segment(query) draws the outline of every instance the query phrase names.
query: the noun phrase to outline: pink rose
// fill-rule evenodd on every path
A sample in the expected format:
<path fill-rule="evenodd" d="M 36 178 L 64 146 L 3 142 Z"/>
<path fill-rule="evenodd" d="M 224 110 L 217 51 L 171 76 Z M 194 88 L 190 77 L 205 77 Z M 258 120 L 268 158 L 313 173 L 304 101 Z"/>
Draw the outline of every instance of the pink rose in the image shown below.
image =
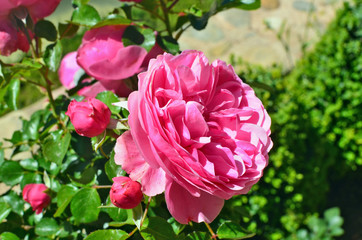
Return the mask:
<path fill-rule="evenodd" d="M 24 201 L 28 202 L 36 213 L 36 214 L 40 214 L 44 208 L 45 208 L 50 204 L 51 200 L 50 196 L 45 193 L 45 192 L 48 188 L 43 184 L 27 184 L 24 188 L 22 193 Z"/>
<path fill-rule="evenodd" d="M 120 97 L 126 97 L 130 94 L 131 90 L 121 79 L 117 81 L 106 81 L 98 82 L 90 86 L 85 87 L 78 91 L 78 94 L 87 98 L 92 98 L 96 97 L 98 93 L 108 90 L 113 92 Z M 75 87 L 74 78 L 76 74 L 82 68 L 77 64 L 76 57 L 78 52 L 70 52 L 64 56 L 62 60 L 58 71 L 59 79 L 62 84 L 66 89 L 70 89 Z M 83 81 L 87 82 L 91 82 L 91 79 L 84 79 Z"/>
<path fill-rule="evenodd" d="M 25 52 L 29 51 L 29 44 L 26 37 L 22 32 L 18 32 L 16 28 L 13 26 L 9 20 L 0 20 L 0 55 L 8 56 L 9 55 L 13 52 L 19 49 Z"/>
<path fill-rule="evenodd" d="M 166 203 L 171 214 L 179 222 L 186 225 L 189 221 L 202 222 L 212 222 L 221 210 L 225 200 L 239 194 L 246 194 L 261 177 L 268 162 L 268 153 L 272 146 L 270 136 L 270 118 L 251 87 L 243 82 L 235 73 L 232 67 L 219 60 L 215 61 L 210 65 L 203 53 L 196 51 L 185 51 L 179 55 L 164 54 L 150 61 L 147 72 L 139 74 L 139 90 L 131 94 L 128 101 L 130 130 L 121 135 L 117 140 L 115 148 L 115 160 L 130 176 L 133 181 L 141 180 L 142 190 L 146 195 L 151 196 L 165 192 Z"/>
<path fill-rule="evenodd" d="M 29 15 L 32 19 L 34 23 L 43 18 L 49 15 L 53 12 L 60 2 L 60 0 L 4 0 L 1 2 L 0 15 L 0 55 L 4 55 L 7 56 L 18 49 L 19 49 L 25 52 L 29 51 L 29 44 L 27 39 L 25 35 L 22 31 L 18 30 L 19 28 L 16 24 L 15 17 L 25 19 Z M 28 31 L 30 39 L 33 37 L 33 33 L 29 29 Z"/>
<path fill-rule="evenodd" d="M 128 25 L 110 25 L 92 29 L 86 32 L 82 40 L 82 44 L 78 50 L 77 62 L 84 69 L 87 74 L 102 82 L 102 84 L 108 83 L 111 81 L 117 81 L 128 78 L 137 74 L 147 67 L 149 59 L 155 57 L 159 54 L 163 53 L 163 50 L 156 44 L 149 53 L 143 48 L 136 45 L 124 46 L 122 40 L 123 34 Z"/>
<path fill-rule="evenodd" d="M 107 127 L 110 121 L 111 113 L 110 109 L 102 102 L 94 98 L 90 98 L 87 102 L 78 102 L 74 100 L 71 101 L 65 114 L 69 116 L 72 123 L 77 133 L 82 136 L 90 137 L 94 137 L 101 134 Z"/>
<path fill-rule="evenodd" d="M 133 181 L 129 178 L 120 176 L 122 177 L 118 177 L 112 178 L 114 182 L 111 188 L 110 193 L 110 198 L 112 203 L 117 207 L 124 209 L 131 209 L 137 206 L 142 201 L 143 195 L 141 189 L 141 185 L 139 182 Z"/>

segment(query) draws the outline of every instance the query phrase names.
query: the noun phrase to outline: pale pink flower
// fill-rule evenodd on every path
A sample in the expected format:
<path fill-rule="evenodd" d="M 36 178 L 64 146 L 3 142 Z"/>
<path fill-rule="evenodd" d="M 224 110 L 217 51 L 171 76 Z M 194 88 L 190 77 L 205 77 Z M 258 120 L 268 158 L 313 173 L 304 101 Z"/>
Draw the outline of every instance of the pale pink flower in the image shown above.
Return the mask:
<path fill-rule="evenodd" d="M 203 53 L 196 51 L 185 51 L 177 56 L 165 54 L 151 60 L 147 71 L 139 75 L 138 91 L 131 93 L 128 101 L 130 130 L 121 135 L 117 140 L 115 148 L 115 160 L 129 175 L 132 180 L 141 182 L 143 192 L 150 197 L 164 192 L 168 210 L 178 222 L 185 224 L 190 221 L 201 222 L 212 222 L 221 210 L 225 200 L 239 194 L 246 194 L 261 177 L 268 162 L 268 153 L 272 146 L 270 136 L 270 117 L 250 86 L 244 83 L 235 73 L 232 67 L 219 60 L 215 61 L 210 65 Z"/>

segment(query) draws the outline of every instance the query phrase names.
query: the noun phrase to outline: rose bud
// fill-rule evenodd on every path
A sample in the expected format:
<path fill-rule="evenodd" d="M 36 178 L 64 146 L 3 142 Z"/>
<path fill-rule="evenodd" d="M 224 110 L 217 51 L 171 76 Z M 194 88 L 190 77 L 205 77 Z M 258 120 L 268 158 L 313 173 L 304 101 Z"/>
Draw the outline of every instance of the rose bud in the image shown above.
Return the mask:
<path fill-rule="evenodd" d="M 71 121 L 74 126 L 77 133 L 82 136 L 90 137 L 94 137 L 102 133 L 106 128 L 110 121 L 111 113 L 110 109 L 102 102 L 94 98 L 90 98 L 87 102 L 78 102 L 74 100 L 71 101 L 65 114 L 69 116 Z"/>
<path fill-rule="evenodd" d="M 40 214 L 42 212 L 43 208 L 45 208 L 50 204 L 51 200 L 50 196 L 44 192 L 48 189 L 44 184 L 27 184 L 24 188 L 22 193 L 24 201 L 28 202 L 36 213 L 36 214 Z"/>
<path fill-rule="evenodd" d="M 111 188 L 110 193 L 110 198 L 112 203 L 117 207 L 124 209 L 131 209 L 135 207 L 142 201 L 143 195 L 142 191 L 141 190 L 141 185 L 139 182 L 133 181 L 129 178 L 120 176 L 122 177 L 116 177 L 112 179 L 114 182 Z"/>

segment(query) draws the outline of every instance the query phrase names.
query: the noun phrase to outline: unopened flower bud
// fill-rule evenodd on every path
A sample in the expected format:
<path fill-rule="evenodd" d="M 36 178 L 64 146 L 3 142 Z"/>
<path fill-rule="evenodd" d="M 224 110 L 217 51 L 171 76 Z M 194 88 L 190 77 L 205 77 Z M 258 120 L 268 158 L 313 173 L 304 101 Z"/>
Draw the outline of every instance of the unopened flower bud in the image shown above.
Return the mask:
<path fill-rule="evenodd" d="M 45 208 L 50 204 L 51 200 L 50 196 L 44 192 L 48 189 L 44 184 L 27 184 L 24 188 L 22 193 L 24 201 L 28 202 L 36 213 L 36 214 L 40 214 L 42 212 L 43 208 Z"/>
<path fill-rule="evenodd" d="M 120 176 L 122 177 L 116 177 L 112 179 L 114 182 L 111 188 L 110 193 L 110 198 L 112 203 L 117 207 L 124 209 L 131 209 L 135 207 L 142 201 L 143 195 L 142 191 L 141 190 L 141 185 L 139 182 L 133 181 L 129 178 Z"/>
<path fill-rule="evenodd" d="M 77 133 L 82 136 L 90 137 L 94 137 L 101 134 L 106 128 L 110 121 L 111 113 L 110 109 L 102 102 L 94 98 L 90 98 L 87 102 L 79 102 L 72 100 L 68 107 L 68 111 L 66 113 L 70 118 L 70 120 L 74 126 Z"/>

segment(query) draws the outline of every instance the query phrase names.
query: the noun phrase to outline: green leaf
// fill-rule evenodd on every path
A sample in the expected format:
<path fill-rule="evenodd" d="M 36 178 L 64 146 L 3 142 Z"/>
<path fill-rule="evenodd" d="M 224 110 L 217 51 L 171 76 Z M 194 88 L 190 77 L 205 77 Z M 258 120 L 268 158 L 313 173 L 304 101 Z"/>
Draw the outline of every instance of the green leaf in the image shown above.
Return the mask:
<path fill-rule="evenodd" d="M 331 228 L 340 227 L 343 225 L 343 219 L 340 215 L 340 210 L 338 207 L 334 207 L 334 208 L 327 209 L 324 213 L 324 218 L 327 220 L 328 224 Z"/>
<path fill-rule="evenodd" d="M 18 184 L 21 180 L 23 176 L 24 172 L 19 163 L 20 162 L 10 161 L 5 161 L 0 167 L 0 180 L 8 185 L 12 186 Z"/>
<path fill-rule="evenodd" d="M 21 178 L 20 185 L 20 186 L 22 190 L 25 186 L 26 185 L 32 183 L 42 183 L 42 179 L 41 175 L 34 173 L 28 173 L 24 174 L 24 175 L 22 179 Z"/>
<path fill-rule="evenodd" d="M 101 201 L 97 191 L 96 190 L 96 189 L 91 188 L 89 189 L 83 189 L 76 193 L 71 202 L 71 207 L 70 205 L 71 210 L 76 222 L 81 223 L 87 223 L 95 221 L 98 219 L 98 215 L 100 211 L 99 206 L 101 205 Z"/>
<path fill-rule="evenodd" d="M 123 240 L 128 238 L 128 233 L 122 230 L 98 230 L 93 232 L 84 239 L 85 240 L 97 240 L 101 239 L 114 240 Z"/>
<path fill-rule="evenodd" d="M 61 23 L 58 24 L 59 34 L 60 38 L 66 38 L 64 37 L 70 38 L 74 37 L 77 32 L 79 28 L 79 25 L 77 25 L 70 23 L 65 24 Z"/>
<path fill-rule="evenodd" d="M 261 7 L 261 1 L 259 0 L 222 0 L 218 10 L 219 11 L 231 8 L 237 8 L 245 10 L 255 10 Z"/>
<path fill-rule="evenodd" d="M 133 221 L 139 230 L 141 230 L 141 221 L 143 217 L 143 209 L 141 204 L 137 205 L 136 207 L 132 209 L 132 215 Z"/>
<path fill-rule="evenodd" d="M 11 211 L 11 207 L 6 203 L 4 202 L 0 202 L 0 222 L 1 222 L 8 216 Z"/>
<path fill-rule="evenodd" d="M 0 235 L 0 239 L 3 240 L 20 240 L 20 238 L 16 235 L 10 232 L 4 232 Z"/>
<path fill-rule="evenodd" d="M 128 213 L 126 209 L 123 209 L 116 207 L 112 204 L 111 203 L 110 198 L 108 197 L 106 202 L 107 206 L 111 206 L 109 207 L 102 207 L 101 210 L 102 211 L 107 213 L 114 221 L 119 222 L 126 222 L 128 219 Z"/>
<path fill-rule="evenodd" d="M 71 18 L 73 23 L 77 23 L 81 25 L 92 26 L 98 23 L 101 19 L 96 9 L 93 7 L 89 5 L 80 5 L 73 11 L 72 18 Z"/>
<path fill-rule="evenodd" d="M 124 46 L 135 45 L 139 45 L 146 49 L 149 52 L 154 45 L 155 45 L 156 39 L 155 35 L 153 30 L 149 28 L 143 28 L 136 26 L 130 26 L 125 29 L 125 30 L 122 36 L 122 41 L 124 44 Z"/>
<path fill-rule="evenodd" d="M 12 110 L 17 110 L 17 99 L 19 94 L 20 86 L 20 80 L 18 79 L 12 79 L 7 87 L 6 93 L 4 97 L 4 99 L 6 103 L 8 108 Z"/>
<path fill-rule="evenodd" d="M 42 126 L 41 122 L 42 116 L 43 111 L 38 111 L 33 114 L 32 115 L 29 121 L 23 120 L 23 125 L 22 129 L 23 131 L 22 135 L 23 135 L 22 139 L 25 140 L 29 140 L 29 139 L 33 140 L 37 140 L 39 137 L 39 130 Z"/>
<path fill-rule="evenodd" d="M 35 228 L 35 232 L 37 235 L 44 236 L 51 236 L 56 234 L 60 229 L 60 227 L 55 219 L 51 218 L 42 218 L 40 222 L 36 224 Z"/>
<path fill-rule="evenodd" d="M 113 92 L 109 91 L 104 91 L 97 94 L 96 99 L 100 100 L 101 101 L 107 105 L 113 114 L 117 114 L 120 112 L 121 108 L 121 107 L 116 106 L 112 105 L 112 103 L 119 102 L 119 99 Z"/>
<path fill-rule="evenodd" d="M 156 38 L 157 42 L 160 46 L 163 49 L 172 54 L 178 54 L 180 51 L 179 45 L 177 41 L 173 38 L 169 36 L 162 37 L 158 35 Z"/>
<path fill-rule="evenodd" d="M 86 185 L 90 183 L 93 183 L 96 179 L 96 172 L 95 168 L 86 168 L 82 174 L 81 174 L 80 178 L 77 178 L 70 176 L 71 179 L 76 182 L 81 184 Z"/>
<path fill-rule="evenodd" d="M 144 239 L 155 240 L 163 240 L 176 239 L 176 236 L 173 230 L 171 225 L 164 219 L 156 216 L 157 217 L 152 217 L 148 218 L 148 221 L 145 221 L 144 225 L 142 228 L 141 234 Z"/>
<path fill-rule="evenodd" d="M 41 20 L 36 23 L 34 30 L 36 36 L 47 39 L 49 41 L 55 41 L 57 38 L 57 31 L 55 27 L 52 22 L 45 20 Z"/>
<path fill-rule="evenodd" d="M 229 221 L 228 221 L 221 224 L 217 231 L 217 234 L 220 239 L 226 239 L 230 238 L 235 239 L 233 238 L 242 239 L 249 238 L 255 235 L 256 234 L 251 234 L 246 232 L 242 229 L 240 225 L 234 223 Z"/>
<path fill-rule="evenodd" d="M 129 25 L 133 22 L 131 20 L 121 17 L 117 16 L 113 17 L 111 15 L 111 18 L 108 18 L 99 22 L 91 28 L 98 28 L 103 26 L 112 25 Z"/>
<path fill-rule="evenodd" d="M 10 193 L 9 193 L 2 198 L 4 201 L 5 202 L 11 207 L 12 211 L 22 216 L 24 212 L 24 201 L 15 191 L 11 190 Z"/>
<path fill-rule="evenodd" d="M 166 221 L 169 223 L 170 223 L 176 235 L 179 235 L 183 230 L 183 229 L 187 226 L 178 222 L 172 217 L 173 218 L 170 218 Z"/>
<path fill-rule="evenodd" d="M 57 163 L 55 164 L 59 165 L 62 163 L 63 159 L 66 154 L 67 153 L 71 138 L 71 134 L 68 132 L 64 133 L 63 130 L 57 130 L 55 131 L 50 133 L 44 140 L 42 144 L 43 152 L 44 156 L 47 161 Z"/>
<path fill-rule="evenodd" d="M 120 176 L 125 176 L 126 174 L 126 173 L 122 168 L 121 166 L 116 164 L 114 160 L 114 156 L 115 154 L 113 150 L 110 157 L 110 158 L 105 165 L 105 171 L 107 176 L 110 181 L 112 181 L 112 178 Z"/>
<path fill-rule="evenodd" d="M 1 141 L 0 144 L 0 167 L 1 165 L 5 160 L 4 149 L 2 147 L 3 143 Z"/>
<path fill-rule="evenodd" d="M 54 213 L 54 217 L 59 217 L 64 211 L 68 205 L 71 201 L 73 197 L 77 192 L 78 190 L 76 187 L 68 185 L 63 185 L 59 190 L 57 194 L 57 202 L 58 208 L 56 212 Z"/>
<path fill-rule="evenodd" d="M 22 167 L 27 170 L 34 171 L 38 170 L 38 163 L 35 159 L 29 158 L 25 159 L 24 159 L 20 161 L 19 162 Z"/>
<path fill-rule="evenodd" d="M 62 48 L 61 41 L 57 41 L 56 43 L 47 46 L 47 47 L 44 54 L 44 61 L 47 66 L 51 71 L 55 72 L 58 68 L 60 64 L 62 55 Z"/>
<path fill-rule="evenodd" d="M 199 232 L 195 231 L 191 233 L 187 235 L 187 236 L 185 240 L 208 240 L 210 239 L 210 235 L 209 233 L 201 232 Z"/>

